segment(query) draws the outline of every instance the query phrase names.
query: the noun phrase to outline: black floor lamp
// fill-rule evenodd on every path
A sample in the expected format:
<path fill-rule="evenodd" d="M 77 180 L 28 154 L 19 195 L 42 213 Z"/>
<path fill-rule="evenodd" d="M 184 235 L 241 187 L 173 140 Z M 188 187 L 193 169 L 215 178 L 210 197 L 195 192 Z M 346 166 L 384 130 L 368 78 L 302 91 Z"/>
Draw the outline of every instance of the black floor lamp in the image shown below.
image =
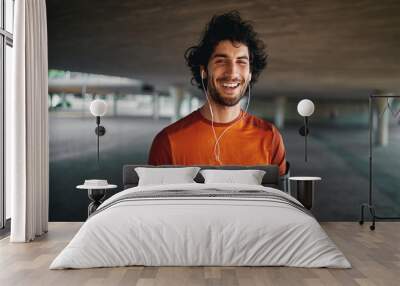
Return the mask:
<path fill-rule="evenodd" d="M 107 110 L 107 106 L 105 101 L 103 100 L 97 99 L 93 101 L 92 101 L 90 105 L 90 110 L 92 115 L 96 117 L 96 121 L 97 127 L 95 128 L 95 132 L 97 136 L 97 161 L 99 167 L 99 137 L 104 135 L 106 131 L 105 127 L 101 126 L 100 123 L 100 117 L 105 115 Z"/>
<path fill-rule="evenodd" d="M 372 104 L 374 99 L 379 98 L 387 99 L 392 98 L 400 98 L 400 95 L 375 95 L 373 94 L 369 96 L 369 194 L 368 203 L 363 203 L 361 206 L 361 212 L 359 224 L 360 222 L 361 226 L 364 222 L 364 210 L 365 208 L 369 209 L 372 220 L 372 224 L 370 227 L 371 231 L 375 229 L 375 223 L 376 219 L 384 220 L 387 219 L 389 220 L 394 219 L 400 219 L 400 216 L 392 217 L 385 217 L 376 215 L 375 206 L 373 202 L 373 196 L 372 198 L 373 188 L 373 170 L 372 166 L 373 146 L 372 133 L 373 125 L 372 127 L 373 121 L 373 115 Z M 387 111 L 385 109 L 383 112 Z"/>
<path fill-rule="evenodd" d="M 305 146 L 304 144 L 305 150 L 305 162 L 307 162 L 307 157 L 308 159 L 307 152 L 307 137 L 309 133 L 308 123 L 308 119 L 314 112 L 315 107 L 312 101 L 308 99 L 303 99 L 298 103 L 297 108 L 298 113 L 304 118 L 304 126 L 302 126 L 299 130 L 300 135 L 304 136 L 305 140 Z"/>

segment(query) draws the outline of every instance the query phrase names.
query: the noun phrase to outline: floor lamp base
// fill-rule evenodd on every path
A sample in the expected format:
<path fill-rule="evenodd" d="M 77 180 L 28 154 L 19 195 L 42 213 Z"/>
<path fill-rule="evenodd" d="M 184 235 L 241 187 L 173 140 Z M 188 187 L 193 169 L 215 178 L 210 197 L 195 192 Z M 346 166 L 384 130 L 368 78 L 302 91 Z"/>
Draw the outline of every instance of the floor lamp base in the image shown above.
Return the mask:
<path fill-rule="evenodd" d="M 364 221 L 364 209 L 367 208 L 368 208 L 372 219 L 372 223 L 370 226 L 370 230 L 375 230 L 375 225 L 376 219 L 381 220 L 391 220 L 400 219 L 400 217 L 399 216 L 395 217 L 385 217 L 377 216 L 375 210 L 375 206 L 371 204 L 365 203 L 364 202 L 361 206 L 361 214 L 359 224 L 362 225 L 363 225 Z"/>

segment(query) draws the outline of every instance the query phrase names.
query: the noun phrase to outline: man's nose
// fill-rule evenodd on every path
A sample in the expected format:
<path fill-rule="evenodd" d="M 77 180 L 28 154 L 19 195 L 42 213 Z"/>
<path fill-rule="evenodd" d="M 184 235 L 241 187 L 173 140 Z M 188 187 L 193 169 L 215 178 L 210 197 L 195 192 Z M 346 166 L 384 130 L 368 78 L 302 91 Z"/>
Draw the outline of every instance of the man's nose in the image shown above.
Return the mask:
<path fill-rule="evenodd" d="M 226 71 L 226 75 L 231 77 L 235 77 L 238 76 L 238 68 L 236 63 L 231 61 L 229 61 L 227 65 Z"/>

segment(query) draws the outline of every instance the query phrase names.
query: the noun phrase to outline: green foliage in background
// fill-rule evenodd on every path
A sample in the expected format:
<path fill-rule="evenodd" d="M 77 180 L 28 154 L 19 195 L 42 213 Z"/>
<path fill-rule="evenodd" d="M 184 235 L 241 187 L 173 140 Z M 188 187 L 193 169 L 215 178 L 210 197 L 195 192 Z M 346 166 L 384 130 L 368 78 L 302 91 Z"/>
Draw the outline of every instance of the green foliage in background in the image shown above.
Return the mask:
<path fill-rule="evenodd" d="M 57 70 L 53 69 L 49 69 L 48 74 L 48 78 L 57 78 L 64 77 L 67 72 L 68 71 Z"/>

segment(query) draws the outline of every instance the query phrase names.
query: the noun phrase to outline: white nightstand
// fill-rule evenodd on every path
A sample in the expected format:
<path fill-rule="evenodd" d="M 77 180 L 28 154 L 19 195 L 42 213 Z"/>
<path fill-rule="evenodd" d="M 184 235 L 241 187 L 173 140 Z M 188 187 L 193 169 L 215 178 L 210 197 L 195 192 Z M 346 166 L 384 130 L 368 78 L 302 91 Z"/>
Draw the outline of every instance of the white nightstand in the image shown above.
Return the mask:
<path fill-rule="evenodd" d="M 88 217 L 98 208 L 103 201 L 104 198 L 107 190 L 117 188 L 117 185 L 113 185 L 107 184 L 109 185 L 103 186 L 79 185 L 75 187 L 78 189 L 86 189 L 88 192 L 88 196 L 91 201 L 91 202 L 88 207 Z"/>
<path fill-rule="evenodd" d="M 310 210 L 312 207 L 314 199 L 314 189 L 315 181 L 319 181 L 322 179 L 319 177 L 309 177 L 305 176 L 301 177 L 300 176 L 298 177 L 290 177 L 289 180 L 293 181 L 297 181 L 297 187 L 295 195 L 291 193 L 292 197 L 293 196 L 301 202 L 306 208 Z"/>

